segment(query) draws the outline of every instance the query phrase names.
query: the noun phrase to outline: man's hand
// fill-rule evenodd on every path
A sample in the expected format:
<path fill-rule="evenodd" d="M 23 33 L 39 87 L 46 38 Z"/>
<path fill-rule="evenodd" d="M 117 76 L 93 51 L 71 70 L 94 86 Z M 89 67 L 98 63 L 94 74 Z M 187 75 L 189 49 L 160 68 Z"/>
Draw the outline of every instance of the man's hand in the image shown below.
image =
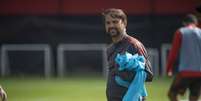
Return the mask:
<path fill-rule="evenodd" d="M 0 86 L 0 101 L 7 101 L 7 95 L 3 88 Z"/>

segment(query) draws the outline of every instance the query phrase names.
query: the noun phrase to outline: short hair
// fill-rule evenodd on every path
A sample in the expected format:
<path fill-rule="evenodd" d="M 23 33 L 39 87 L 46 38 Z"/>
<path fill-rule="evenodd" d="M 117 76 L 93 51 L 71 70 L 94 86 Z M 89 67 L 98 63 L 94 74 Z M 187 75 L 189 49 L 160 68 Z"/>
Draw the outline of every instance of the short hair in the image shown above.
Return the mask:
<path fill-rule="evenodd" d="M 105 19 L 105 16 L 109 15 L 113 18 L 118 18 L 122 20 L 125 24 L 126 26 L 127 24 L 127 17 L 125 13 L 124 13 L 122 9 L 110 8 L 105 10 L 104 10 L 102 14 L 104 17 Z"/>
<path fill-rule="evenodd" d="M 198 24 L 198 20 L 196 16 L 192 14 L 190 14 L 186 15 L 183 19 L 183 24 L 190 24 L 191 23 Z"/>

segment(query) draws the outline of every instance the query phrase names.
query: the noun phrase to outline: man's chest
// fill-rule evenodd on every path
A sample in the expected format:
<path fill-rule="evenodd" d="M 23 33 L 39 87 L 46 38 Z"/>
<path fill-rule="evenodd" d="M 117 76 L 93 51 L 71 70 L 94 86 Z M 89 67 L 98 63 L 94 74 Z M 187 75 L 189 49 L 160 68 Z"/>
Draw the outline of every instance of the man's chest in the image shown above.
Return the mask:
<path fill-rule="evenodd" d="M 109 65 L 109 67 L 115 67 L 115 58 L 117 55 L 118 54 L 122 54 L 126 52 L 128 52 L 132 54 L 136 53 L 136 49 L 129 43 L 125 42 L 126 43 L 116 44 L 112 45 L 109 49 L 108 47 L 107 53 L 107 57 Z"/>

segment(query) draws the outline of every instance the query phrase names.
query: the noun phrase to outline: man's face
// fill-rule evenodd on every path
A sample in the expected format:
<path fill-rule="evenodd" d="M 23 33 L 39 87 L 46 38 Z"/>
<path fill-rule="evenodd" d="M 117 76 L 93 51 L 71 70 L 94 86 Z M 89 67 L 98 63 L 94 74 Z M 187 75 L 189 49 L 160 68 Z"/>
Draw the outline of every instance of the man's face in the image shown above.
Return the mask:
<path fill-rule="evenodd" d="M 123 33 L 123 32 L 125 28 L 126 27 L 124 23 L 121 19 L 112 17 L 110 15 L 106 15 L 105 18 L 105 28 L 107 33 L 110 34 L 111 37 L 115 37 Z"/>

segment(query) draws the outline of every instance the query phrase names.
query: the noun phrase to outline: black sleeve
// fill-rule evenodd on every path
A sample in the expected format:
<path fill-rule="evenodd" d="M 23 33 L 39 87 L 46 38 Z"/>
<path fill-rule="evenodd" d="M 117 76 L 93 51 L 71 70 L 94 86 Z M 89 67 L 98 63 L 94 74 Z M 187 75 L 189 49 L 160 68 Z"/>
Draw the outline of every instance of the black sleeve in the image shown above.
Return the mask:
<path fill-rule="evenodd" d="M 146 83 L 147 82 L 151 82 L 153 78 L 153 73 L 151 64 L 149 60 L 149 56 L 143 44 L 138 44 L 138 46 L 134 47 L 133 45 L 132 48 L 129 48 L 133 50 L 131 51 L 135 52 L 133 54 L 139 53 L 139 54 L 144 56 L 145 60 L 145 70 L 147 73 Z"/>
<path fill-rule="evenodd" d="M 146 83 L 147 82 L 151 82 L 153 79 L 153 72 L 151 64 L 149 60 L 149 56 L 144 46 L 143 47 L 143 54 L 145 58 L 146 62 L 145 60 L 145 70 L 147 73 Z"/>
<path fill-rule="evenodd" d="M 131 45 L 129 45 L 127 49 L 127 52 L 133 55 L 137 53 L 137 49 Z"/>

